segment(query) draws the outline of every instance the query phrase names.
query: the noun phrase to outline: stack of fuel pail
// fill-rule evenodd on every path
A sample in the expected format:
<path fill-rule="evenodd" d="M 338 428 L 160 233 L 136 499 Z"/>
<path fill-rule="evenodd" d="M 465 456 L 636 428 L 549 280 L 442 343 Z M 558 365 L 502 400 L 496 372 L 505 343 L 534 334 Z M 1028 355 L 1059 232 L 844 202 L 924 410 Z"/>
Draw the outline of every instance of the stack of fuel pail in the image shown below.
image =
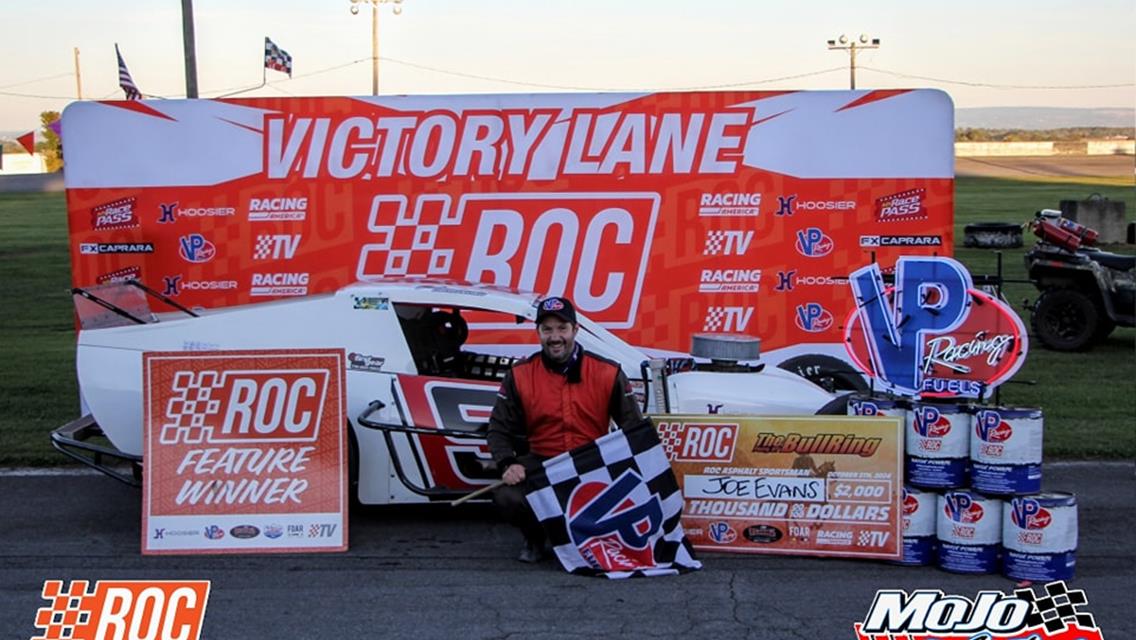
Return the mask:
<path fill-rule="evenodd" d="M 945 570 L 962 573 L 1002 573 L 1012 579 L 1046 581 L 1073 578 L 1077 540 L 1076 496 L 1068 493 L 1041 493 L 1041 475 L 1043 416 L 1039 409 L 1013 409 L 872 396 L 855 396 L 849 401 L 849 414 L 899 416 L 905 421 L 905 483 L 902 502 L 904 541 L 902 565 L 936 565 Z"/>

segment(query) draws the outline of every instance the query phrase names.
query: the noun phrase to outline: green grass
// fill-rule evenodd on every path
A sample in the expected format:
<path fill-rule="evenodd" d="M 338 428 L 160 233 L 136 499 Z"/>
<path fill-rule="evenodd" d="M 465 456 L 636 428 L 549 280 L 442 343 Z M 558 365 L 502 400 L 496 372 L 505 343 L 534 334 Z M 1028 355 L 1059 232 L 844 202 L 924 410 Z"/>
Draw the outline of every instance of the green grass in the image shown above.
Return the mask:
<path fill-rule="evenodd" d="M 0 363 L 0 465 L 58 465 L 68 460 L 49 447 L 48 432 L 79 415 L 74 368 L 74 340 L 65 203 L 63 194 L 0 194 Z M 1046 414 L 1045 452 L 1048 458 L 1136 458 L 1136 329 L 1118 329 L 1107 342 L 1084 354 L 1053 353 L 1035 345 L 1017 378 L 1002 388 L 1002 404 L 1042 407 Z M 1114 179 L 1092 180 L 1092 184 L 1002 180 L 990 178 L 959 178 L 956 182 L 956 242 L 961 245 L 963 227 L 970 222 L 995 221 L 1025 222 L 1038 208 L 1055 208 L 1061 199 L 1079 199 L 1095 192 L 1116 200 L 1126 200 L 1130 211 L 1134 208 L 1132 183 Z M 995 273 L 996 252 L 959 248 L 955 255 L 976 274 Z M 1024 280 L 1023 248 L 1003 253 L 1005 277 Z M 1037 296 L 1028 284 L 1008 284 L 1006 294 L 1028 322 L 1021 300 Z"/>

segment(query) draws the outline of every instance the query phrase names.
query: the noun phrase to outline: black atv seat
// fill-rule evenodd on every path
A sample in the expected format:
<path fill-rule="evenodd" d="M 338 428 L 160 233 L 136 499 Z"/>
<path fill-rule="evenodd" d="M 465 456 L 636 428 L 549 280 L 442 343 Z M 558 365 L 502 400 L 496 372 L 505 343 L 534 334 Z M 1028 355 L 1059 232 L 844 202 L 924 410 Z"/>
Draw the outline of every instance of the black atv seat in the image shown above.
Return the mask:
<path fill-rule="evenodd" d="M 1136 268 L 1136 256 L 1131 256 L 1102 251 L 1085 252 L 1087 257 L 1103 266 L 1120 271 L 1130 271 Z"/>

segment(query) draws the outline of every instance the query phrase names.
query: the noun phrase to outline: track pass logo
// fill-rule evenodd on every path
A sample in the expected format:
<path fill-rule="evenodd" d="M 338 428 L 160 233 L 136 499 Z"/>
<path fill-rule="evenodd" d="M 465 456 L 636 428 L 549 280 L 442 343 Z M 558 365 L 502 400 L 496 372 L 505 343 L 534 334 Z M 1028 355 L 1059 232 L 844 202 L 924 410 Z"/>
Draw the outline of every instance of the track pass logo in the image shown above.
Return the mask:
<path fill-rule="evenodd" d="M 1063 580 L 1045 584 L 1041 595 L 1028 588 L 1015 590 L 1012 595 L 996 591 L 981 591 L 973 601 L 963 596 L 945 595 L 941 590 L 916 590 L 909 594 L 904 590 L 879 589 L 864 620 L 853 625 L 858 640 L 1103 640 L 1103 636 L 1087 606 L 1087 598 L 1083 590 L 1069 590 Z"/>
<path fill-rule="evenodd" d="M 39 635 L 33 635 L 30 640 L 124 640 L 128 639 L 195 640 L 199 639 L 210 588 L 210 581 L 97 581 L 92 588 L 87 580 L 73 580 L 65 591 L 62 580 L 45 580 L 40 596 L 50 604 L 37 610 L 34 625 L 41 630 Z"/>
<path fill-rule="evenodd" d="M 890 392 L 905 395 L 982 397 L 1014 375 L 1024 361 L 1028 350 L 1028 340 L 1023 322 L 1007 304 L 973 288 L 971 277 L 963 265 L 950 258 L 905 256 L 897 259 L 894 287 L 885 287 L 879 266 L 874 264 L 858 269 L 849 278 L 857 305 L 846 322 L 845 344 L 853 362 Z"/>
<path fill-rule="evenodd" d="M 632 470 L 628 470 L 612 483 L 595 481 L 582 483 L 574 489 L 568 501 L 568 530 L 572 541 L 580 551 L 581 555 L 597 568 L 606 571 L 624 571 L 656 566 L 652 543 L 662 526 L 662 506 L 658 497 L 651 494 L 641 477 Z"/>

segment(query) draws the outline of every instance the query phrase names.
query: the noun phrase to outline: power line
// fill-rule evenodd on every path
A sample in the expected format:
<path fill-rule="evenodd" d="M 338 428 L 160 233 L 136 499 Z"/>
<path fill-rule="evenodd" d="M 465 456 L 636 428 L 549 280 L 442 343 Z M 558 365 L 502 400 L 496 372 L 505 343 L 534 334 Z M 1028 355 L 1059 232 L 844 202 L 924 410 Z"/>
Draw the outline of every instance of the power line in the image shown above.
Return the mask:
<path fill-rule="evenodd" d="M 1002 89 L 1047 90 L 1086 90 L 1093 89 L 1126 88 L 1136 86 L 1136 83 L 1127 83 L 1092 85 L 1019 85 L 988 83 L 946 79 L 892 71 L 868 66 L 861 65 L 860 68 L 878 72 L 897 77 L 924 80 L 947 84 Z"/>
<path fill-rule="evenodd" d="M 67 72 L 49 76 L 43 77 L 19 82 L 7 85 L 0 86 L 0 89 L 6 89 L 43 81 L 50 80 L 73 75 L 71 72 Z"/>

